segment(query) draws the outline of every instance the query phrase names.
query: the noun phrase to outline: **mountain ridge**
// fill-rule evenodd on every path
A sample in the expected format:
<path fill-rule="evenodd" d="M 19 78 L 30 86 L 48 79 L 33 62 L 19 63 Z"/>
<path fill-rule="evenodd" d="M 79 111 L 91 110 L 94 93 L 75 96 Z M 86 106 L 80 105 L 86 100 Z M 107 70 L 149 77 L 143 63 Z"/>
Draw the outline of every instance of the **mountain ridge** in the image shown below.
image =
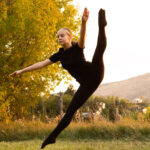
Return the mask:
<path fill-rule="evenodd" d="M 121 98 L 132 100 L 137 98 L 142 97 L 150 100 L 150 73 L 145 73 L 145 74 L 129 78 L 124 80 L 113 82 L 102 84 L 101 84 L 93 94 L 95 96 L 104 96 L 102 97 L 111 96 L 119 96 Z"/>

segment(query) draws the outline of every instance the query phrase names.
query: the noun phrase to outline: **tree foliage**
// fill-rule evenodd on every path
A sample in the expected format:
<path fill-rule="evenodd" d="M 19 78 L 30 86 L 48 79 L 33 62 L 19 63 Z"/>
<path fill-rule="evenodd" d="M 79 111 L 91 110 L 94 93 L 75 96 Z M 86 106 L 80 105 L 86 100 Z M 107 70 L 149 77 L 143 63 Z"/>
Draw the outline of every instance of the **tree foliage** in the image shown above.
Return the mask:
<path fill-rule="evenodd" d="M 37 100 L 40 96 L 41 92 L 45 92 L 45 95 L 49 95 L 49 90 L 53 90 L 60 82 L 62 79 L 66 78 L 66 80 L 70 78 L 69 74 L 63 70 L 60 64 L 55 64 L 37 71 L 31 72 L 26 73 L 15 78 L 10 78 L 8 75 L 16 70 L 19 70 L 30 65 L 48 58 L 51 55 L 57 51 L 59 47 L 55 37 L 56 33 L 58 29 L 64 26 L 71 28 L 74 32 L 76 36 L 73 38 L 77 38 L 77 36 L 80 20 L 78 15 L 78 11 L 74 7 L 71 0 L 1 0 L 0 5 L 0 68 L 0 120 L 3 120 L 7 118 L 20 117 L 26 115 L 30 112 L 30 107 L 33 106 L 34 107 L 37 102 Z"/>

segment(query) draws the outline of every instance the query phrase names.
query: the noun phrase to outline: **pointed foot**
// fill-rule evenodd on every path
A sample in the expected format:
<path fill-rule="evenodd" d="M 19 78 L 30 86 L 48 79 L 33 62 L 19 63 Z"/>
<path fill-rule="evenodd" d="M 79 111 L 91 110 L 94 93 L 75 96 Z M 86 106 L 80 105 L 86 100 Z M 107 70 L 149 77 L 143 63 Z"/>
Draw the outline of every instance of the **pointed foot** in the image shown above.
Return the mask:
<path fill-rule="evenodd" d="M 41 149 L 44 149 L 45 146 L 49 144 L 53 144 L 57 141 L 54 139 L 47 138 L 42 144 Z"/>
<path fill-rule="evenodd" d="M 105 13 L 105 10 L 104 9 L 100 9 L 99 12 L 99 27 L 105 27 L 107 24 Z"/>

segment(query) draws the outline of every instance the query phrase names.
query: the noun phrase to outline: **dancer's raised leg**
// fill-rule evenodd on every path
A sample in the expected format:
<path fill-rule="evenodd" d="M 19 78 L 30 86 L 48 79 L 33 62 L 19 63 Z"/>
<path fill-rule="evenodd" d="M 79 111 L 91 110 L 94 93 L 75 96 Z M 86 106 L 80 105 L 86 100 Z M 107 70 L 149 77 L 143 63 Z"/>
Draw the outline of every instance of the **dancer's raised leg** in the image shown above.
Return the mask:
<path fill-rule="evenodd" d="M 101 68 L 102 70 L 104 66 L 103 63 L 103 54 L 105 50 L 107 42 L 106 39 L 105 31 L 105 27 L 107 24 L 105 16 L 105 10 L 101 9 L 100 8 L 98 19 L 99 31 L 98 35 L 97 44 L 94 54 L 92 61 L 92 64 L 96 66 L 94 67 L 103 67 Z"/>

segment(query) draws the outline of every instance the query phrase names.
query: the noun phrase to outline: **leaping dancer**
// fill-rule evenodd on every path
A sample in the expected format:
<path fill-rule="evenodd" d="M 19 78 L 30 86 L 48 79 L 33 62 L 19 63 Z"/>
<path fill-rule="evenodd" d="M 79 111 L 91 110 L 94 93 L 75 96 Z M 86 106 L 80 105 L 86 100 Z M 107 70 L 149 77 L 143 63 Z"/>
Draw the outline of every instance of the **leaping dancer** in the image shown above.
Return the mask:
<path fill-rule="evenodd" d="M 105 16 L 105 10 L 101 9 L 100 10 L 98 16 L 98 20 L 99 30 L 97 44 L 94 54 L 94 55 L 91 62 L 86 61 L 83 52 L 83 50 L 85 46 L 85 42 L 86 24 L 89 16 L 89 12 L 87 8 L 85 8 L 83 13 L 81 27 L 80 32 L 80 36 L 78 42 L 72 42 L 72 33 L 70 29 L 68 28 L 62 28 L 57 32 L 57 36 L 59 44 L 62 46 L 57 53 L 53 54 L 52 56 L 45 60 L 32 65 L 21 70 L 16 71 L 13 73 L 9 75 L 11 76 L 15 76 L 22 73 L 35 70 L 59 61 L 60 61 L 64 69 L 66 69 L 80 84 L 80 85 L 73 98 L 64 116 L 58 124 L 57 126 L 47 138 L 46 138 L 41 147 L 42 150 L 46 145 L 51 144 L 56 142 L 56 138 L 61 132 L 63 130 L 68 126 L 71 121 L 73 116 L 75 113 L 86 101 L 98 87 L 103 79 L 104 75 L 104 69 L 103 56 L 106 46 L 106 42 L 105 27 L 107 24 Z"/>

